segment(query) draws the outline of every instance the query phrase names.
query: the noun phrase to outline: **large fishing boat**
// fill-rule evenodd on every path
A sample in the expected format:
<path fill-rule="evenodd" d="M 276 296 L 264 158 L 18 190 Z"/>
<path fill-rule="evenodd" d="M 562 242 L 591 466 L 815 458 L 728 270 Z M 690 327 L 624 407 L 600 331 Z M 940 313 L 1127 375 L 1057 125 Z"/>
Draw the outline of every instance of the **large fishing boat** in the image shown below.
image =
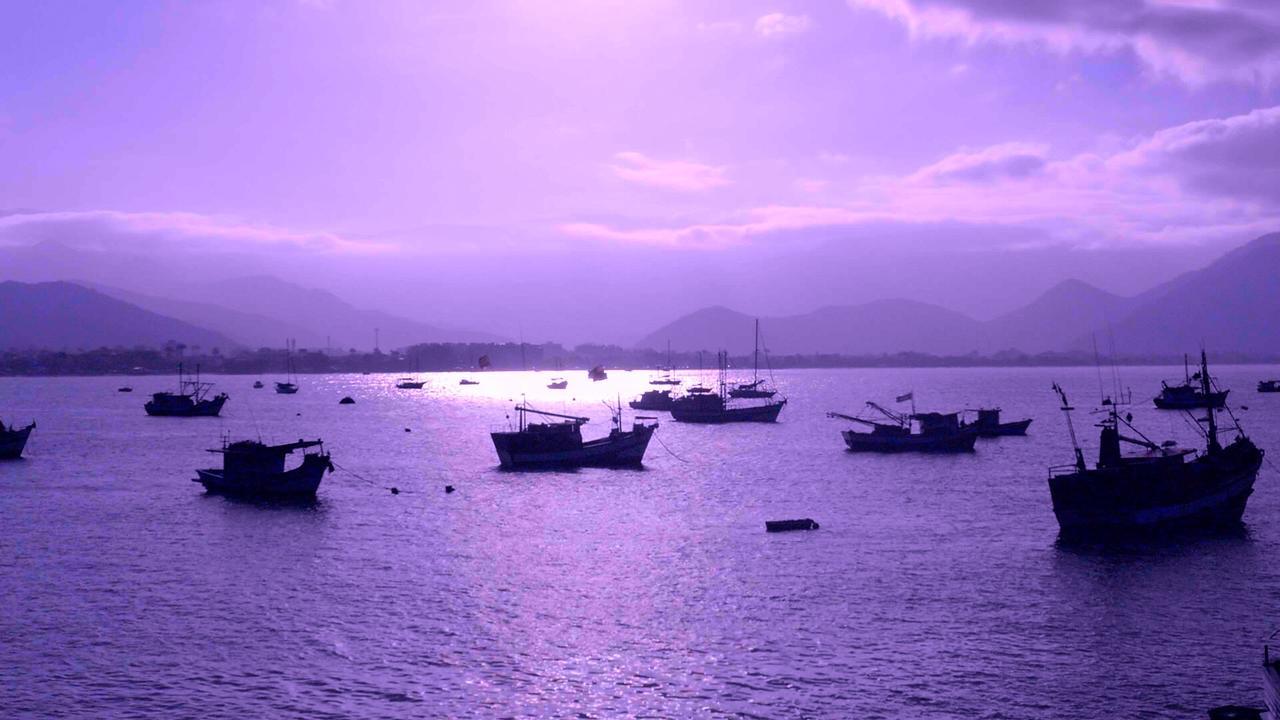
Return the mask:
<path fill-rule="evenodd" d="M 1026 434 L 1032 419 L 1026 419 L 1009 422 L 1001 422 L 1001 408 L 980 408 L 969 411 L 976 414 L 976 419 L 971 423 L 962 423 L 963 427 L 972 428 L 980 438 L 989 438 L 1005 436 L 1021 436 Z"/>
<path fill-rule="evenodd" d="M 0 460 L 15 460 L 20 458 L 25 447 L 31 432 L 37 426 L 33 420 L 28 426 L 21 428 L 14 425 L 7 426 L 0 420 Z"/>
<path fill-rule="evenodd" d="M 757 399 L 773 397 L 777 391 L 765 386 L 766 381 L 759 377 L 760 339 L 759 320 L 758 317 L 755 321 L 755 331 L 754 336 L 755 340 L 753 356 L 753 380 L 748 383 L 739 384 L 728 392 L 731 397 Z"/>
<path fill-rule="evenodd" d="M 676 421 L 689 423 L 718 424 L 741 422 L 775 422 L 788 400 L 769 400 L 762 404 L 739 404 L 731 402 L 726 380 L 728 361 L 727 352 L 718 353 L 719 374 L 718 393 L 702 388 L 690 388 L 690 392 L 673 400 L 670 412 Z"/>
<path fill-rule="evenodd" d="M 659 424 L 651 418 L 637 417 L 630 430 L 623 430 L 621 408 L 613 414 L 613 426 L 607 436 L 587 441 L 582 439 L 581 428 L 590 418 L 553 413 L 534 409 L 522 404 L 515 406 L 517 425 L 514 430 L 493 432 L 491 436 L 502 468 L 509 469 L 640 466 L 649 441 Z M 547 422 L 528 422 L 527 415 L 549 418 Z"/>
<path fill-rule="evenodd" d="M 874 420 L 836 412 L 829 412 L 828 417 L 842 419 L 872 428 L 868 433 L 849 429 L 841 432 L 849 451 L 890 453 L 909 452 L 936 453 L 973 452 L 978 434 L 974 427 L 961 425 L 959 413 L 915 413 L 913 392 L 898 397 L 898 402 L 912 401 L 913 408 L 911 413 L 901 413 L 890 410 L 870 400 L 865 405 L 883 418 Z"/>
<path fill-rule="evenodd" d="M 219 414 L 228 397 L 224 392 L 211 398 L 207 397 L 214 384 L 200 381 L 199 365 L 194 380 L 184 376 L 183 364 L 178 365 L 178 393 L 164 392 L 154 393 L 151 400 L 145 403 L 144 408 L 148 415 L 168 417 L 213 417 Z"/>
<path fill-rule="evenodd" d="M 1202 389 L 1201 376 L 1199 371 L 1193 374 L 1189 371 L 1188 360 L 1184 354 L 1184 381 L 1180 384 L 1172 385 L 1167 381 L 1162 381 L 1161 393 L 1153 399 L 1155 406 L 1160 409 L 1181 410 L 1204 408 L 1222 408 L 1225 404 L 1229 390 L 1220 390 L 1206 391 Z"/>
<path fill-rule="evenodd" d="M 1050 468 L 1049 483 L 1055 514 L 1064 533 L 1102 533 L 1152 530 L 1170 527 L 1229 525 L 1239 523 L 1265 454 L 1246 436 L 1229 410 L 1235 438 L 1225 446 L 1220 442 L 1216 410 L 1210 409 L 1194 423 L 1205 439 L 1204 451 L 1177 448 L 1172 442 L 1157 444 L 1134 427 L 1130 415 L 1122 415 L 1114 403 L 1107 407 L 1102 421 L 1098 461 L 1093 470 L 1087 467 L 1071 421 L 1071 407 L 1061 386 L 1054 385 L 1066 417 L 1075 455 L 1075 464 Z M 1202 350 L 1198 392 L 1207 397 L 1217 392 L 1208 371 L 1207 359 Z M 1121 442 L 1143 449 L 1142 455 L 1122 456 Z"/>
<path fill-rule="evenodd" d="M 632 409 L 650 411 L 671 411 L 674 401 L 671 390 L 655 390 L 657 389 L 644 392 L 638 397 L 630 401 L 629 405 Z"/>
<path fill-rule="evenodd" d="M 208 492 L 245 497 L 278 498 L 313 498 L 326 471 L 333 472 L 333 465 L 320 440 L 305 441 L 269 446 L 259 441 L 247 440 L 229 443 L 224 438 L 223 447 L 207 451 L 223 455 L 223 467 L 219 469 L 200 469 L 193 481 L 202 484 Z M 285 470 L 286 456 L 298 450 L 305 451 L 300 466 Z M 306 453 L 305 449 L 319 447 L 319 452 Z"/>

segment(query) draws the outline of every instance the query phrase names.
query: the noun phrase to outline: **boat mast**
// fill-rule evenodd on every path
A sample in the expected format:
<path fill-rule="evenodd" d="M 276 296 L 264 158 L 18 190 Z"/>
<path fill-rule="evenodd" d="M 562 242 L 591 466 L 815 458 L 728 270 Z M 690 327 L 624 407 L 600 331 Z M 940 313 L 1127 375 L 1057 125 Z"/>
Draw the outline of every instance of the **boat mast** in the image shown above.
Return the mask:
<path fill-rule="evenodd" d="M 759 346 L 759 319 L 755 318 L 754 345 L 753 370 L 753 384 L 757 386 L 759 381 L 758 374 Z"/>
<path fill-rule="evenodd" d="M 1079 472 L 1084 472 L 1086 469 L 1085 461 L 1074 428 L 1071 413 L 1072 409 L 1062 388 L 1055 382 L 1052 386 L 1053 390 L 1059 395 L 1062 403 L 1062 410 L 1066 418 L 1070 437 L 1072 443 L 1076 461 L 1076 466 Z M 1114 414 L 1114 405 L 1112 411 Z"/>
<path fill-rule="evenodd" d="M 719 376 L 719 393 L 723 401 L 727 401 L 726 381 L 728 352 L 722 349 L 718 354 Z"/>
<path fill-rule="evenodd" d="M 1202 392 L 1206 401 L 1207 411 L 1207 428 L 1208 452 L 1212 454 L 1220 451 L 1221 447 L 1218 437 L 1215 411 L 1211 397 L 1212 385 L 1207 366 L 1207 356 L 1205 351 L 1202 347 L 1201 354 L 1201 364 L 1200 375 Z"/>

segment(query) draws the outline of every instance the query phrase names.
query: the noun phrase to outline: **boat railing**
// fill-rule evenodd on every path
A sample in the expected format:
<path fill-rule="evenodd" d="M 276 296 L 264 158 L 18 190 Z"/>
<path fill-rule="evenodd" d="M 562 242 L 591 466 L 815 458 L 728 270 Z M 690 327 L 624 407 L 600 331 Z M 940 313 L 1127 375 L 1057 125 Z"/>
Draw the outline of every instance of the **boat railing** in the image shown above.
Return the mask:
<path fill-rule="evenodd" d="M 1051 465 L 1048 469 L 1050 478 L 1053 478 L 1077 473 L 1080 469 L 1074 464 L 1061 464 L 1057 465 Z"/>

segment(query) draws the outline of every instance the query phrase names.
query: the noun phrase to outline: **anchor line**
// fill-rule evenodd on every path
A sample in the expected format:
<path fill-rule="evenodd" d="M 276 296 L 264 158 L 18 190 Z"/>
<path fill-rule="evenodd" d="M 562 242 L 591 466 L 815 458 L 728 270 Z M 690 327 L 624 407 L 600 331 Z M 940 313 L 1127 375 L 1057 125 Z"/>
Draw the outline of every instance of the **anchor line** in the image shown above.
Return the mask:
<path fill-rule="evenodd" d="M 688 463 L 691 462 L 681 457 L 675 453 L 664 443 L 660 437 L 659 438 L 656 433 L 652 436 L 666 452 L 679 461 L 683 463 Z"/>
<path fill-rule="evenodd" d="M 387 486 L 382 486 L 377 482 L 358 473 L 334 461 L 330 460 L 331 464 L 336 468 L 355 477 L 359 480 L 373 487 L 389 491 L 393 491 L 399 494 L 412 494 L 414 491 L 400 489 Z"/>

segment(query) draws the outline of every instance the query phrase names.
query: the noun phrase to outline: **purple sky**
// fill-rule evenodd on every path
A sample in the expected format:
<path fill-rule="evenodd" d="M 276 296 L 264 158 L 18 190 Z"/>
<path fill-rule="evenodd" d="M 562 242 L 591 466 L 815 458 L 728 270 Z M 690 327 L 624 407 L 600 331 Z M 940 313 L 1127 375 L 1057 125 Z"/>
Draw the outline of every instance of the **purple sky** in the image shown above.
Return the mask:
<path fill-rule="evenodd" d="M 113 3 L 8 3 L 0 6 L 0 26 L 14 28 L 0 45 L 0 245 L 51 239 L 133 253 L 208 256 L 210 273 L 270 273 L 424 319 L 562 339 L 631 340 L 676 315 L 713 302 L 763 314 L 801 312 L 820 305 L 904 295 L 985 316 L 1011 308 L 1071 275 L 1119 292 L 1136 292 L 1280 224 L 1280 4 L 1269 0 L 850 0 L 846 2 L 667 2 L 579 0 L 446 3 L 299 2 Z"/>

